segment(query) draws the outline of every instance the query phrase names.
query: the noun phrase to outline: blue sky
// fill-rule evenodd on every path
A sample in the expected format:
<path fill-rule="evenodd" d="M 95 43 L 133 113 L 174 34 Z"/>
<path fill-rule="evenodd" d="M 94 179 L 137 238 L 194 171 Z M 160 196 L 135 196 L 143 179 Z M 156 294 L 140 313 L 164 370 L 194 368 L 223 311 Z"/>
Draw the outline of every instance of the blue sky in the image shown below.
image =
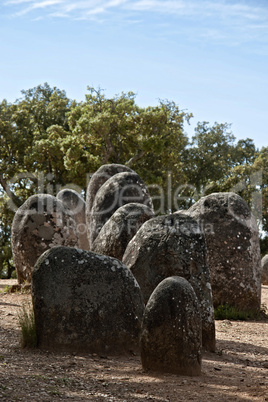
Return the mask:
<path fill-rule="evenodd" d="M 257 147 L 268 146 L 268 0 L 207 0 L 112 0 L 108 1 L 98 0 L 0 0 L 0 101 L 4 98 L 11 102 L 20 97 L 20 91 L 48 82 L 50 86 L 55 86 L 66 91 L 68 98 L 83 100 L 88 86 L 104 89 L 107 96 L 129 91 L 135 91 L 137 103 L 141 106 L 157 105 L 159 99 L 174 100 L 180 107 L 195 114 L 190 126 L 185 125 L 186 131 L 190 137 L 198 121 L 231 123 L 233 134 L 239 139 L 248 137 L 253 139 Z"/>

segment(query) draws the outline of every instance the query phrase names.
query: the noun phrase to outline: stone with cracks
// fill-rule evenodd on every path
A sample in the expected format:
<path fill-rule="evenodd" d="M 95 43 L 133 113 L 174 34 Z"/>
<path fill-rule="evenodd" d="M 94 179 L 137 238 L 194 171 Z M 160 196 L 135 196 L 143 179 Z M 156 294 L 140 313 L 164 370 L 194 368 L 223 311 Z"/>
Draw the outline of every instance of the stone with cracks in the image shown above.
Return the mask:
<path fill-rule="evenodd" d="M 142 323 L 141 340 L 140 344 L 142 365 L 145 370 L 160 372 L 191 376 L 197 376 L 201 374 L 201 350 L 202 326 L 198 300 L 192 286 L 185 278 L 174 276 L 165 279 L 158 285 L 152 294 L 146 306 Z"/>
<path fill-rule="evenodd" d="M 84 250 L 58 246 L 46 252 L 38 259 L 33 272 L 32 281 L 32 294 L 35 317 L 38 347 L 42 349 L 62 351 L 105 354 L 124 354 L 138 350 L 141 324 L 144 308 L 141 291 L 137 282 L 126 266 L 116 259 Z"/>
<path fill-rule="evenodd" d="M 199 221 L 202 227 L 206 238 L 213 296 L 214 307 L 221 305 L 228 305 L 234 307 L 240 311 L 259 311 L 261 298 L 261 264 L 259 238 L 258 230 L 254 216 L 247 204 L 239 195 L 231 192 L 225 193 L 214 193 L 202 198 L 191 207 L 187 212 L 190 216 Z"/>
<path fill-rule="evenodd" d="M 134 172 L 123 172 L 114 175 L 101 186 L 95 197 L 93 205 L 91 210 L 90 217 L 89 234 L 90 232 L 90 247 L 92 247 L 93 242 L 97 237 L 102 227 L 110 218 L 117 209 L 122 206 L 129 203 L 140 203 L 146 205 L 153 210 L 153 204 L 147 187 L 138 174 Z"/>
<path fill-rule="evenodd" d="M 76 225 L 76 230 L 78 237 L 78 247 L 85 250 L 89 250 L 89 243 L 87 233 L 86 221 L 85 214 L 86 204 L 84 200 L 78 192 L 72 189 L 65 188 L 61 190 L 57 195 L 57 197 L 63 204 L 66 210 L 70 210 Z"/>
<path fill-rule="evenodd" d="M 261 281 L 263 285 L 268 285 L 268 254 L 264 256 L 261 261 L 262 269 L 262 277 L 261 275 L 262 280 Z"/>
<path fill-rule="evenodd" d="M 137 280 L 141 288 L 145 302 L 146 303 L 157 285 L 164 279 L 171 276 L 181 276 L 188 280 L 193 287 L 199 301 L 202 320 L 202 337 L 203 345 L 207 350 L 215 351 L 215 328 L 214 313 L 210 280 L 210 274 L 207 259 L 207 253 L 205 239 L 197 222 L 192 218 L 183 214 L 173 214 L 154 218 L 145 222 L 129 243 L 127 247 L 122 260 L 129 268 Z"/>
<path fill-rule="evenodd" d="M 116 258 L 122 260 L 123 255 L 129 242 L 143 224 L 145 222 L 155 216 L 154 215 L 153 211 L 145 205 L 134 203 L 129 203 L 117 209 L 108 221 L 103 226 L 98 236 L 93 243 L 92 250 L 98 253 L 108 255 Z"/>
<path fill-rule="evenodd" d="M 33 268 L 39 256 L 45 251 L 57 245 L 63 245 L 72 247 L 76 247 L 78 243 L 78 239 L 75 228 L 75 224 L 70 211 L 66 211 L 62 202 L 52 195 L 46 194 L 39 194 L 29 197 L 23 205 L 17 210 L 12 223 L 12 243 L 13 259 L 17 274 L 18 283 L 30 282 Z"/>

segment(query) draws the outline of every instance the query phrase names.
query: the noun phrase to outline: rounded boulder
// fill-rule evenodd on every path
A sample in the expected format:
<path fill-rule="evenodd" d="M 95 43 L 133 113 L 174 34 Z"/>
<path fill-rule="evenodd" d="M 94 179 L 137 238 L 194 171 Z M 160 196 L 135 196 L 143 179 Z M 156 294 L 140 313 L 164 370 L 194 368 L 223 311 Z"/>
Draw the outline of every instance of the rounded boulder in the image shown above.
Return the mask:
<path fill-rule="evenodd" d="M 144 307 L 142 296 L 138 283 L 126 266 L 116 259 L 84 250 L 65 247 L 56 247 L 42 254 L 35 266 L 32 278 L 32 294 L 36 325 L 38 347 L 43 349 L 94 353 L 124 354 L 139 348 L 138 344 Z"/>
<path fill-rule="evenodd" d="M 99 234 L 93 243 L 92 247 L 92 251 L 114 257 L 121 260 L 129 242 L 143 224 L 145 222 L 155 216 L 154 213 L 148 206 L 136 203 L 129 203 L 117 209 L 108 221 L 103 226 Z"/>
<path fill-rule="evenodd" d="M 84 200 L 78 192 L 72 189 L 65 188 L 61 190 L 57 195 L 57 199 L 59 199 L 63 204 L 66 210 L 71 210 L 76 226 L 76 230 L 78 237 L 78 247 L 85 250 L 89 250 L 89 243 L 87 234 L 86 217 L 85 212 L 86 208 L 86 204 Z"/>
<path fill-rule="evenodd" d="M 23 205 L 16 211 L 12 225 L 12 247 L 14 264 L 17 272 L 17 278 L 19 283 L 30 282 L 33 268 L 38 258 L 45 251 L 57 245 L 63 245 L 73 247 L 78 246 L 78 237 L 76 232 L 75 223 L 71 212 L 65 209 L 63 203 L 54 196 L 47 194 L 39 194 L 29 197 Z"/>
<path fill-rule="evenodd" d="M 142 365 L 145 370 L 191 376 L 196 376 L 201 374 L 201 326 L 201 317 L 199 309 L 199 303 L 192 287 L 185 278 L 175 276 L 164 279 L 156 288 L 150 297 L 145 309 L 142 325 L 141 338 L 140 344 Z"/>
<path fill-rule="evenodd" d="M 104 183 L 113 176 L 118 173 L 125 172 L 133 172 L 133 170 L 126 166 L 121 164 L 105 164 L 100 167 L 92 176 L 88 184 L 86 194 L 86 219 L 88 229 L 90 224 L 90 219 L 91 211 L 96 194 Z"/>
<path fill-rule="evenodd" d="M 153 211 L 153 204 L 147 187 L 137 173 L 133 172 L 123 172 L 114 175 L 101 186 L 94 199 L 94 200 L 90 215 L 90 222 L 88 230 L 90 234 L 90 247 L 92 247 L 93 242 L 97 237 L 101 229 L 117 209 L 126 204 L 131 203 L 140 203 L 146 205 Z"/>
<path fill-rule="evenodd" d="M 237 194 L 230 192 L 224 193 L 213 193 L 200 199 L 187 212 L 188 214 L 201 223 L 203 232 L 206 239 L 208 258 L 210 268 L 211 282 L 214 306 L 215 308 L 222 305 L 228 305 L 242 311 L 249 311 L 258 312 L 260 308 L 261 294 L 261 264 L 259 235 L 257 225 L 253 214 L 245 201 Z"/>
<path fill-rule="evenodd" d="M 146 303 L 154 290 L 159 283 L 166 278 L 172 276 L 181 276 L 188 280 L 192 286 L 200 303 L 200 307 L 202 320 L 202 336 L 203 346 L 210 351 L 215 351 L 215 329 L 214 312 L 210 280 L 210 273 L 207 261 L 207 253 L 205 239 L 202 233 L 199 225 L 193 218 L 177 213 L 177 214 L 162 216 L 154 218 L 144 223 L 137 233 L 128 244 L 122 260 L 129 268 L 137 280 L 141 288 L 145 302 Z"/>

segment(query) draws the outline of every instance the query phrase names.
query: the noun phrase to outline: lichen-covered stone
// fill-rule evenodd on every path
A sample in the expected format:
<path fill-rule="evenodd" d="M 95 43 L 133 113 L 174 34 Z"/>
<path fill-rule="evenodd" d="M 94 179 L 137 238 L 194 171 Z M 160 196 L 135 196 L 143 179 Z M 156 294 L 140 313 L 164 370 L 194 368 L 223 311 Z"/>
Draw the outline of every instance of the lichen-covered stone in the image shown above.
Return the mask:
<path fill-rule="evenodd" d="M 138 283 L 126 266 L 116 259 L 84 250 L 65 247 L 55 247 L 42 255 L 38 260 L 33 271 L 32 282 L 32 293 L 37 335 L 38 347 L 45 349 L 56 350 L 95 353 L 122 354 L 137 350 L 144 307 L 141 293 Z"/>
<path fill-rule="evenodd" d="M 152 218 L 154 214 L 152 210 L 148 206 L 136 203 L 129 203 L 117 209 L 110 219 L 105 223 L 96 239 L 93 243 L 92 247 L 92 251 L 114 257 L 121 260 L 129 242 L 139 229 L 143 223 Z"/>
<path fill-rule="evenodd" d="M 140 203 L 146 205 L 153 210 L 153 206 L 151 198 L 146 185 L 136 172 L 123 172 L 116 174 L 106 181 L 100 188 L 95 196 L 90 215 L 89 231 L 90 235 L 89 241 L 91 247 L 103 226 L 118 208 L 126 204 L 134 202 L 135 203 Z"/>
<path fill-rule="evenodd" d="M 77 246 L 78 242 L 78 238 L 76 233 L 74 220 L 70 212 L 66 211 L 61 201 L 49 194 L 40 194 L 29 197 L 23 205 L 17 210 L 12 223 L 12 243 L 13 259 L 17 274 L 18 283 L 31 282 L 31 276 L 34 265 L 40 255 L 48 249 L 57 245 L 63 245 L 73 247 Z"/>
<path fill-rule="evenodd" d="M 89 250 L 89 243 L 87 233 L 86 219 L 85 214 L 86 204 L 84 200 L 78 192 L 72 189 L 65 188 L 61 190 L 57 195 L 57 197 L 63 204 L 66 210 L 70 210 L 76 225 L 76 230 L 78 237 L 78 247 L 85 250 Z"/>
<path fill-rule="evenodd" d="M 215 351 L 215 330 L 214 313 L 210 280 L 209 268 L 207 262 L 207 256 L 205 239 L 198 224 L 193 218 L 180 214 L 173 214 L 154 218 L 145 222 L 129 243 L 127 247 L 122 260 L 129 268 L 137 280 L 141 288 L 145 302 L 146 303 L 157 285 L 164 279 L 170 276 L 181 276 L 188 280 L 193 287 L 199 301 L 202 319 L 202 333 L 203 345 L 207 350 Z"/>
<path fill-rule="evenodd" d="M 113 176 L 118 173 L 125 172 L 133 172 L 133 170 L 126 166 L 121 164 L 105 164 L 100 167 L 92 176 L 89 182 L 87 187 L 86 198 L 86 222 L 89 229 L 90 223 L 90 219 L 91 211 L 95 197 L 98 191 L 103 184 L 109 179 Z"/>
<path fill-rule="evenodd" d="M 264 256 L 261 261 L 262 271 L 262 277 L 261 275 L 262 280 L 261 281 L 263 285 L 268 285 L 268 254 Z"/>
<path fill-rule="evenodd" d="M 158 285 L 152 294 L 146 306 L 142 323 L 141 340 L 140 344 L 142 365 L 144 369 L 152 371 L 172 373 L 182 375 L 196 376 L 201 374 L 201 329 L 202 327 L 198 301 L 195 293 L 191 285 L 185 278 L 174 276 L 165 279 Z"/>
<path fill-rule="evenodd" d="M 261 264 L 259 238 L 258 230 L 254 216 L 245 201 L 238 195 L 232 192 L 226 193 L 214 193 L 202 198 L 191 207 L 187 212 L 190 216 L 199 221 L 202 227 L 206 238 L 213 296 L 214 307 L 227 304 L 235 307 L 241 311 L 258 311 L 260 307 L 261 293 Z"/>

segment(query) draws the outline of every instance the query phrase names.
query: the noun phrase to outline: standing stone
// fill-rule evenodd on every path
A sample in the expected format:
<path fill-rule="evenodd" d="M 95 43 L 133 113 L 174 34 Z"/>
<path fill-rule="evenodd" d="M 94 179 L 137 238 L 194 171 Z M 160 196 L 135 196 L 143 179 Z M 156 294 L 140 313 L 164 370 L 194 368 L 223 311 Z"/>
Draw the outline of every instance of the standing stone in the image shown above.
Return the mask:
<path fill-rule="evenodd" d="M 264 256 L 261 261 L 262 271 L 262 277 L 261 275 L 262 280 L 261 281 L 263 285 L 268 285 L 268 254 Z"/>
<path fill-rule="evenodd" d="M 72 212 L 73 218 L 76 224 L 76 230 L 78 237 L 78 247 L 85 250 L 89 250 L 89 243 L 87 234 L 87 230 L 85 214 L 86 204 L 82 197 L 81 197 L 79 193 L 74 190 L 70 189 L 62 189 L 57 195 L 57 197 L 63 204 L 66 210 L 70 210 Z"/>
<path fill-rule="evenodd" d="M 48 249 L 57 245 L 64 245 L 72 247 L 76 247 L 78 243 L 78 239 L 76 234 L 74 221 L 69 211 L 66 211 L 61 201 L 52 195 L 44 194 L 30 196 L 23 205 L 17 210 L 12 223 L 12 243 L 13 259 L 17 274 L 18 283 L 22 284 L 25 281 L 30 282 L 33 268 L 35 263 L 40 255 Z"/>
<path fill-rule="evenodd" d="M 89 219 L 90 214 L 93 204 L 96 195 L 101 186 L 109 179 L 113 176 L 118 173 L 125 172 L 133 172 L 133 170 L 126 166 L 121 164 L 105 164 L 100 167 L 92 176 L 90 180 L 87 188 L 86 203 L 86 211 L 87 219 Z"/>
<path fill-rule="evenodd" d="M 199 221 L 202 226 L 206 238 L 213 296 L 214 307 L 227 304 L 236 308 L 241 311 L 259 311 L 260 307 L 261 293 L 261 263 L 258 230 L 254 216 L 245 201 L 238 195 L 231 192 L 225 193 L 214 193 L 202 198 L 191 207 L 188 212 L 193 218 Z"/>
<path fill-rule="evenodd" d="M 96 239 L 93 243 L 92 248 L 94 252 L 111 256 L 121 260 L 129 242 L 136 233 L 143 223 L 152 218 L 154 214 L 152 210 L 148 206 L 136 203 L 129 203 L 117 209 L 110 219 L 105 223 Z"/>
<path fill-rule="evenodd" d="M 201 374 L 201 328 L 202 326 L 198 300 L 192 287 L 186 279 L 178 276 L 174 276 L 165 279 L 158 285 L 150 297 L 145 309 L 142 325 L 141 338 L 141 355 L 142 365 L 144 369 L 152 371 L 172 373 L 181 375 L 196 376 Z"/>
<path fill-rule="evenodd" d="M 36 325 L 38 347 L 51 350 L 59 350 L 72 352 L 122 354 L 138 349 L 141 324 L 144 308 L 141 292 L 138 283 L 126 266 L 116 259 L 79 249 L 63 247 L 55 247 L 43 254 L 38 260 L 35 266 L 32 278 L 32 294 Z"/>
<path fill-rule="evenodd" d="M 207 262 L 207 255 L 205 239 L 198 224 L 193 218 L 178 213 L 176 214 L 157 217 L 145 222 L 129 243 L 122 260 L 129 268 L 137 280 L 141 288 L 145 302 L 146 303 L 154 290 L 159 283 L 166 278 L 172 276 L 181 276 L 188 280 L 194 289 L 200 305 L 202 321 L 202 337 L 203 345 L 207 350 L 215 351 L 215 328 L 214 313 L 210 280 L 210 274 Z"/>
<path fill-rule="evenodd" d="M 90 247 L 92 247 L 93 243 L 103 226 L 118 208 L 128 203 L 134 202 L 135 203 L 140 203 L 146 205 L 153 210 L 153 204 L 147 187 L 139 175 L 134 172 L 122 172 L 113 176 L 103 184 L 97 193 L 91 210 L 89 230 L 90 236 Z"/>

